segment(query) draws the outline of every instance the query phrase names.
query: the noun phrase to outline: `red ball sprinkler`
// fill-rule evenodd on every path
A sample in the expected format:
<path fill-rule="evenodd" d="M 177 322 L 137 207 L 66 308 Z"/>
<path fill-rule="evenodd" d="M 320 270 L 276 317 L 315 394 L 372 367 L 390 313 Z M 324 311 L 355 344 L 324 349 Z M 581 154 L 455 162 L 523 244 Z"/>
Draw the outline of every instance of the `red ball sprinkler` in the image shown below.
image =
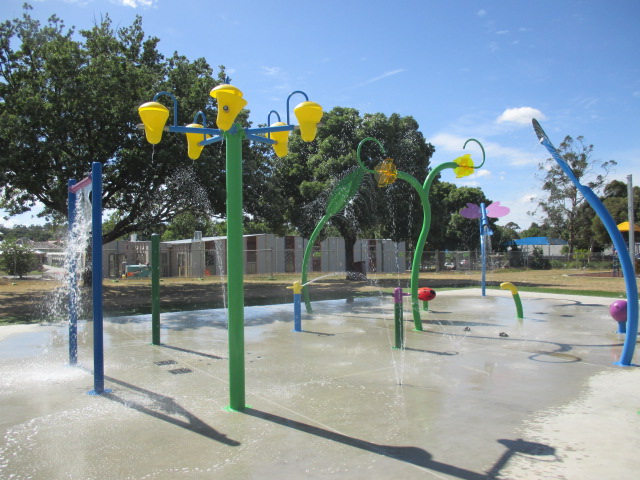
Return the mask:
<path fill-rule="evenodd" d="M 418 299 L 424 302 L 423 305 L 423 310 L 428 312 L 428 302 L 432 300 L 436 297 L 436 291 L 428 287 L 418 288 Z"/>

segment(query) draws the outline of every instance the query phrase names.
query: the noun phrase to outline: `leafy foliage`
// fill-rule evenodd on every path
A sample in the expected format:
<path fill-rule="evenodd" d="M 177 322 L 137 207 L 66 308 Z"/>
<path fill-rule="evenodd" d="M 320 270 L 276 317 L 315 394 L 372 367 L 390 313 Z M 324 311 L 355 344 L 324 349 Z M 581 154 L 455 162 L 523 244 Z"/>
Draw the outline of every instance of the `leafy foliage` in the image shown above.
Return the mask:
<path fill-rule="evenodd" d="M 361 116 L 356 109 L 337 107 L 325 114 L 315 142 L 305 144 L 295 131 L 289 143 L 289 156 L 276 160 L 276 186 L 282 196 L 284 217 L 304 236 L 309 236 L 329 206 L 334 214 L 329 223 L 345 238 L 348 268 L 352 263 L 352 247 L 357 237 L 379 237 L 397 240 L 416 239 L 422 220 L 422 209 L 417 195 L 407 183 L 399 180 L 386 189 L 377 188 L 373 175 L 359 173 L 356 153 L 358 145 L 363 138 L 372 137 L 383 143 L 387 157 L 393 158 L 398 169 L 417 177 L 421 183 L 426 178 L 428 162 L 434 150 L 418 130 L 418 123 L 411 117 L 404 117 L 394 114 L 389 117 L 379 113 Z M 370 170 L 385 157 L 376 142 L 366 142 L 361 149 L 361 158 Z"/>
<path fill-rule="evenodd" d="M 1 243 L 0 262 L 0 269 L 11 275 L 16 275 L 21 278 L 26 274 L 33 270 L 37 267 L 37 258 L 33 250 L 12 240 L 6 240 Z"/>
<path fill-rule="evenodd" d="M 547 197 L 539 202 L 538 206 L 544 215 L 544 221 L 560 232 L 560 236 L 568 241 L 570 252 L 574 249 L 577 243 L 578 232 L 585 227 L 583 219 L 579 215 L 579 208 L 586 201 L 572 182 L 564 173 L 561 168 L 553 158 L 549 158 L 537 165 L 541 174 L 542 189 L 547 193 Z M 559 146 L 558 152 L 570 168 L 580 183 L 587 186 L 596 192 L 600 190 L 604 184 L 607 173 L 617 163 L 613 160 L 603 162 L 592 158 L 593 145 L 584 144 L 584 139 L 581 135 L 574 140 L 571 136 L 567 136 Z"/>
<path fill-rule="evenodd" d="M 32 225 L 28 226 L 22 225 L 17 225 L 12 228 L 0 226 L 0 239 L 9 240 L 16 240 L 22 238 L 27 238 L 36 242 L 42 242 L 60 239 L 64 237 L 66 233 L 66 225 L 62 226 L 48 223 L 44 225 Z"/>
<path fill-rule="evenodd" d="M 613 180 L 605 186 L 601 199 L 604 205 L 612 216 L 616 224 L 628 221 L 628 188 L 626 184 L 617 180 Z M 600 250 L 612 244 L 612 242 L 601 220 L 589 206 L 585 205 L 580 214 L 586 219 L 587 223 L 586 234 L 580 237 L 579 247 L 591 250 Z M 633 190 L 634 204 L 634 222 L 637 224 L 640 217 L 640 188 L 635 186 Z M 625 238 L 629 233 L 622 233 Z"/>
<path fill-rule="evenodd" d="M 0 27 L 0 151 L 0 206 L 14 215 L 26 211 L 39 202 L 45 206 L 45 216 L 63 218 L 67 215 L 67 182 L 69 178 L 82 179 L 90 172 L 92 162 L 102 162 L 104 175 L 103 207 L 121 212 L 118 219 L 104 235 L 105 242 L 136 232 L 148 230 L 167 221 L 182 212 L 202 212 L 209 208 L 223 209 L 221 188 L 208 187 L 208 201 L 197 203 L 184 189 L 185 182 L 174 181 L 175 172 L 192 165 L 185 155 L 185 139 L 168 134 L 161 144 L 154 147 L 147 143 L 137 125 L 139 121 L 136 108 L 159 91 L 172 91 L 179 101 L 178 123 L 191 123 L 192 115 L 208 102 L 208 91 L 224 79 L 224 66 L 215 80 L 204 58 L 191 62 L 176 53 L 166 60 L 157 50 L 158 38 L 145 38 L 140 16 L 130 26 L 114 29 L 108 16 L 103 17 L 91 29 L 75 32 L 54 15 L 44 26 L 29 16 L 30 7 L 26 4 L 23 18 L 6 21 Z M 209 148 L 193 166 L 196 179 L 206 171 L 211 176 L 222 176 L 224 157 L 220 148 Z M 211 106 L 204 109 L 208 118 L 215 118 L 215 109 Z M 219 178 L 208 179 L 220 186 Z"/>

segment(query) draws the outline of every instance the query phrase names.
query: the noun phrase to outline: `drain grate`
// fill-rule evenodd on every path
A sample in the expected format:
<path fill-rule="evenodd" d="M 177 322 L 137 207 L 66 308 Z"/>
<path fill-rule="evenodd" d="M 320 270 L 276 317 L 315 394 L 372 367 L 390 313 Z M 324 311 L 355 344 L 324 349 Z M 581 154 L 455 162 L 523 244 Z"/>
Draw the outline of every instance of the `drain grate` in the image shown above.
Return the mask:
<path fill-rule="evenodd" d="M 176 375 L 180 374 L 184 374 L 192 372 L 192 370 L 187 368 L 179 368 L 177 369 L 167 370 L 171 373 Z"/>
<path fill-rule="evenodd" d="M 159 366 L 163 366 L 177 364 L 177 362 L 173 360 L 164 360 L 166 361 L 162 361 L 154 362 L 155 365 Z"/>

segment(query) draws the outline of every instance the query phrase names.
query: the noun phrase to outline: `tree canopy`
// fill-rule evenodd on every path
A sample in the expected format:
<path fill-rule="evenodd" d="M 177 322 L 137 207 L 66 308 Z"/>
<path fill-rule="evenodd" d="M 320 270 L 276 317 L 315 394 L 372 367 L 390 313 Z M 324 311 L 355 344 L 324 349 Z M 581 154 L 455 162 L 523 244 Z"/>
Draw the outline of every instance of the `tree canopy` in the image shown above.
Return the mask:
<path fill-rule="evenodd" d="M 29 247 L 20 244 L 14 240 L 4 240 L 0 245 L 0 269 L 11 275 L 22 277 L 38 267 L 38 263 L 36 255 Z"/>
<path fill-rule="evenodd" d="M 29 16 L 30 7 L 26 4 L 23 16 L 0 24 L 0 207 L 15 215 L 27 211 L 37 203 L 45 205 L 44 216 L 59 221 L 67 219 L 67 180 L 79 180 L 90 174 L 92 161 L 103 163 L 103 208 L 109 213 L 104 225 L 104 243 L 136 233 L 143 239 L 153 232 L 164 233 L 166 237 L 187 236 L 187 230 L 199 229 L 213 233 L 212 218 L 225 216 L 225 146 L 219 143 L 206 146 L 198 160 L 190 161 L 186 154 L 186 142 L 183 135 L 165 135 L 158 145 L 149 145 L 138 125 L 137 107 L 162 91 L 173 93 L 178 101 L 177 124 L 190 124 L 201 109 L 211 125 L 217 112 L 208 91 L 227 80 L 223 65 L 216 74 L 203 58 L 192 61 L 177 53 L 165 58 L 158 50 L 159 38 L 145 36 L 140 16 L 129 26 L 114 28 L 108 15 L 96 21 L 92 29 L 76 31 L 54 15 L 43 25 Z M 373 141 L 362 146 L 362 159 L 370 169 L 389 156 L 399 169 L 423 184 L 434 149 L 424 138 L 414 117 L 376 113 L 361 115 L 356 109 L 337 107 L 325 114 L 316 141 L 305 144 L 295 130 L 290 137 L 288 157 L 279 159 L 268 146 L 243 140 L 244 211 L 246 231 L 267 231 L 281 235 L 295 233 L 308 236 L 322 215 L 334 186 L 357 166 L 356 151 L 360 141 L 371 136 L 384 144 L 385 155 Z M 423 225 L 422 205 L 413 187 L 401 179 L 386 188 L 378 188 L 373 175 L 365 174 L 357 194 L 339 214 L 333 217 L 329 228 L 352 244 L 356 238 L 387 238 L 408 243 L 411 250 Z M 455 217 L 464 202 L 487 201 L 480 189 L 458 188 L 450 183 L 435 181 L 432 188 L 432 227 L 427 244 L 432 248 L 472 248 L 478 243 L 477 222 Z M 173 115 L 174 104 L 168 96 L 161 96 L 156 100 L 166 105 Z M 237 121 L 249 126 L 249 111 L 242 111 Z"/>
<path fill-rule="evenodd" d="M 426 176 L 429 160 L 434 150 L 419 131 L 417 122 L 411 117 L 404 117 L 394 114 L 388 117 L 380 113 L 361 116 L 356 109 L 337 107 L 325 114 L 315 142 L 303 143 L 297 133 L 291 136 L 288 157 L 276 161 L 276 185 L 279 192 L 279 215 L 303 235 L 308 237 L 325 212 L 331 192 L 341 179 L 358 167 L 357 158 L 358 144 L 367 137 L 372 137 L 382 142 L 386 156 L 375 142 L 364 142 L 361 152 L 361 160 L 371 169 L 386 157 L 393 158 L 397 168 L 416 177 L 421 183 Z M 339 212 L 331 218 L 330 224 L 345 239 L 347 255 L 347 269 L 352 267 L 352 248 L 357 238 L 384 237 L 396 240 L 415 240 L 420 229 L 415 227 L 422 222 L 422 210 L 418 197 L 409 185 L 399 180 L 386 189 L 378 188 L 372 175 L 365 173 L 357 195 Z"/>
<path fill-rule="evenodd" d="M 579 236 L 578 248 L 595 251 L 601 250 L 612 244 L 611 239 L 599 216 L 595 214 L 590 205 L 586 204 L 580 209 L 580 217 L 584 219 L 584 225 L 583 234 Z M 628 188 L 626 184 L 617 180 L 613 180 L 606 185 L 603 190 L 603 194 L 600 198 L 607 209 L 617 225 L 628 220 Z M 640 187 L 633 187 L 634 207 L 634 221 L 637 225 L 640 217 Z M 625 238 L 629 233 L 622 233 Z"/>
<path fill-rule="evenodd" d="M 193 201 L 185 187 L 203 172 L 220 172 L 223 157 L 221 148 L 210 148 L 193 166 L 184 153 L 185 139 L 169 135 L 155 148 L 146 142 L 138 124 L 137 106 L 151 99 L 156 91 L 170 91 L 178 97 L 180 105 L 179 123 L 191 123 L 192 115 L 207 104 L 208 92 L 224 78 L 224 66 L 215 80 L 212 70 L 204 59 L 190 61 L 176 53 L 167 59 L 157 51 L 158 39 L 145 37 L 140 16 L 130 26 L 114 29 L 108 16 L 103 17 L 90 29 L 77 32 L 53 15 L 44 26 L 29 16 L 30 6 L 26 5 L 22 18 L 6 21 L 0 25 L 0 152 L 0 206 L 13 215 L 27 211 L 38 201 L 45 206 L 44 215 L 59 219 L 67 216 L 67 181 L 72 178 L 79 180 L 90 174 L 92 162 L 102 162 L 104 175 L 103 206 L 121 213 L 103 237 L 107 241 L 166 222 L 179 213 L 220 207 L 220 190 L 210 187 L 204 205 Z M 186 168 L 192 169 L 191 178 L 178 179 L 176 173 Z M 206 113 L 208 118 L 215 118 L 215 110 L 210 101 Z"/>
<path fill-rule="evenodd" d="M 542 188 L 547 194 L 546 198 L 539 201 L 538 206 L 544 216 L 544 223 L 559 232 L 559 236 L 567 240 L 570 252 L 577 246 L 579 232 L 584 232 L 587 227 L 586 219 L 580 215 L 580 207 L 586 201 L 572 182 L 553 158 L 549 158 L 537 165 L 541 176 Z M 580 183 L 589 187 L 597 193 L 603 186 L 609 170 L 617 164 L 614 160 L 602 161 L 593 158 L 593 145 L 587 145 L 581 135 L 574 140 L 571 136 L 566 136 L 558 149 L 559 154 L 571 169 Z"/>

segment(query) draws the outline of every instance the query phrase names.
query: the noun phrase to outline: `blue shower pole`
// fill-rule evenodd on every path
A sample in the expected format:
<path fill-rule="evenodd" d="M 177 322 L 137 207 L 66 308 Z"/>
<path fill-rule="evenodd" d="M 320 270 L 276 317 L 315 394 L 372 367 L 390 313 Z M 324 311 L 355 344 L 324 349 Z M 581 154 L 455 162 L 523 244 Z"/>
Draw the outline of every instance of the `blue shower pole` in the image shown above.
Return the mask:
<path fill-rule="evenodd" d="M 77 270 L 77 263 L 75 257 L 74 252 L 69 251 L 70 259 L 69 270 L 69 365 L 77 365 Z M 68 180 L 68 227 L 69 245 L 73 245 L 73 231 L 75 219 L 76 203 L 76 194 L 71 191 L 71 187 L 76 184 L 75 178 Z"/>
<path fill-rule="evenodd" d="M 480 235 L 481 249 L 482 270 L 481 281 L 481 295 L 486 297 L 486 242 L 485 235 L 488 228 L 488 220 L 487 216 L 485 203 L 481 203 Z"/>
<path fill-rule="evenodd" d="M 105 393 L 104 384 L 104 362 L 103 339 L 103 315 L 102 292 L 102 164 L 95 161 L 92 165 L 92 275 L 93 301 L 93 321 L 94 365 L 94 390 L 88 393 L 98 395 Z"/>

